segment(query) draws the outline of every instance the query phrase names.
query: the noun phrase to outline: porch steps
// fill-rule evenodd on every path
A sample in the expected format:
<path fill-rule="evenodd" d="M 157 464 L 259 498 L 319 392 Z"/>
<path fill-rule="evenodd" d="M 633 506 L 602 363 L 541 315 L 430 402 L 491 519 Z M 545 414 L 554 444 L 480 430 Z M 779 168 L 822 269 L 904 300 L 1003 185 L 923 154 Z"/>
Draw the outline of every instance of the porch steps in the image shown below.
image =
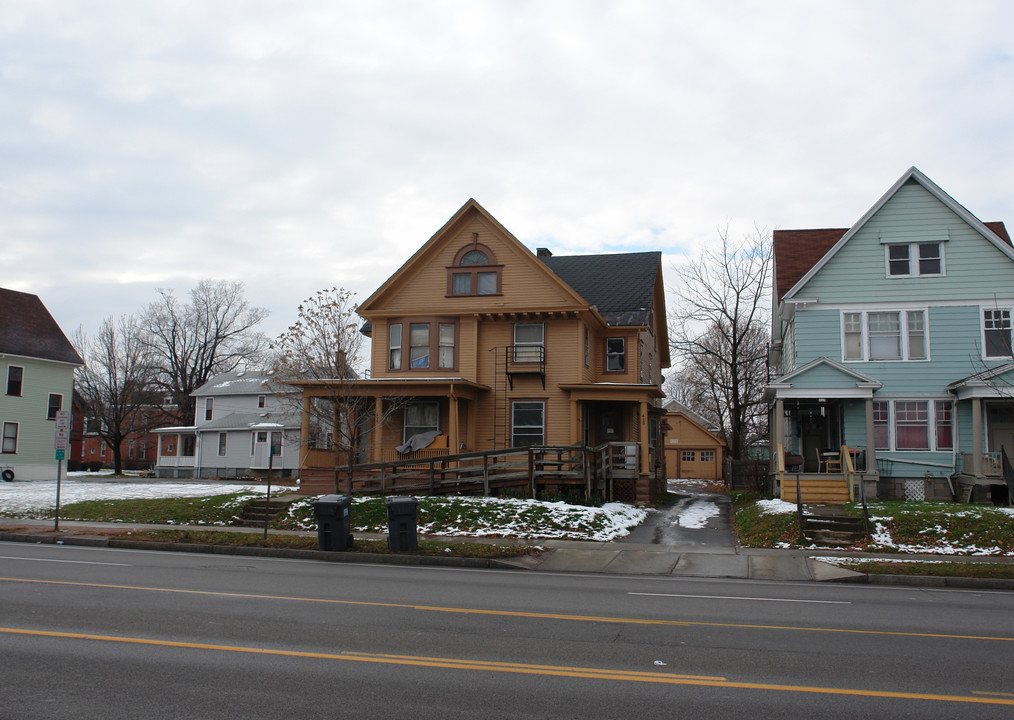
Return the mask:
<path fill-rule="evenodd" d="M 273 499 L 269 501 L 262 499 L 255 499 L 247 503 L 239 517 L 234 520 L 231 524 L 246 527 L 262 527 L 268 521 L 275 519 L 289 508 L 292 503 L 293 499 Z"/>
<path fill-rule="evenodd" d="M 803 504 L 818 504 L 841 505 L 850 501 L 847 480 L 843 477 L 824 476 L 814 477 L 800 476 L 800 490 Z M 782 501 L 796 503 L 796 476 L 786 474 L 781 489 Z"/>
<path fill-rule="evenodd" d="M 825 514 L 808 514 L 803 517 L 803 533 L 806 538 L 814 542 L 835 547 L 850 547 L 865 538 L 865 527 L 862 519 L 834 513 Z"/>

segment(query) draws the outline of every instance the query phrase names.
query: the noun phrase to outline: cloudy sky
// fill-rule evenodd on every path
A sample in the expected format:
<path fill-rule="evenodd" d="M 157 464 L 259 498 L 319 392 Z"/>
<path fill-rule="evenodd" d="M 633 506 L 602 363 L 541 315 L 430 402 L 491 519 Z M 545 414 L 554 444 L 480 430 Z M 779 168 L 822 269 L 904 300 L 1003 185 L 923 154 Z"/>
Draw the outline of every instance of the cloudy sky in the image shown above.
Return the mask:
<path fill-rule="evenodd" d="M 729 223 L 733 236 L 761 228 L 841 227 L 853 224 L 909 166 L 915 165 L 984 221 L 1014 219 L 1014 3 L 999 1 L 705 2 L 493 1 L 359 2 L 296 0 L 0 0 L 0 286 L 39 294 L 68 334 L 80 325 L 92 334 L 103 317 L 138 310 L 164 287 L 184 293 L 203 277 L 243 280 L 250 301 L 271 311 L 263 331 L 275 336 L 293 321 L 299 300 L 335 284 L 366 297 L 469 198 L 474 197 L 527 246 L 547 246 L 557 254 L 656 249 L 665 252 L 667 270 Z"/>

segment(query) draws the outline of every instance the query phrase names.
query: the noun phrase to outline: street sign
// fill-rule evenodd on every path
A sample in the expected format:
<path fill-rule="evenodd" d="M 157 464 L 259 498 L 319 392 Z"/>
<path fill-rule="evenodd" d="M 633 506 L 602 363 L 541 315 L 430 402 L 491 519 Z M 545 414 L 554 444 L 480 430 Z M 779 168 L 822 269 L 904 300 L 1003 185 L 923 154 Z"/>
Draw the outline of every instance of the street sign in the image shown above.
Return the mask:
<path fill-rule="evenodd" d="M 55 452 L 55 459 L 59 461 L 60 460 L 64 460 L 65 458 L 65 449 L 57 449 Z"/>
<path fill-rule="evenodd" d="M 70 427 L 70 412 L 65 410 L 56 411 L 55 417 L 56 427 L 57 431 L 69 431 Z"/>
<path fill-rule="evenodd" d="M 60 430 L 58 429 L 55 434 L 55 450 L 67 450 L 69 434 L 66 430 Z"/>

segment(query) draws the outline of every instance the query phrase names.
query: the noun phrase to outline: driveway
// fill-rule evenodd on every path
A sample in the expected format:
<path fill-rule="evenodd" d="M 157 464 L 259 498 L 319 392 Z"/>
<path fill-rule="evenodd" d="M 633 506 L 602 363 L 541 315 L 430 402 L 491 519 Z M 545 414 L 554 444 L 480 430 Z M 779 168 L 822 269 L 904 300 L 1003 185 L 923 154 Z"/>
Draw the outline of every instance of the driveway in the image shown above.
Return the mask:
<path fill-rule="evenodd" d="M 704 490 L 700 481 L 686 480 L 669 480 L 668 490 L 677 496 L 676 502 L 670 506 L 650 511 L 646 521 L 616 542 L 660 545 L 660 549 L 675 548 L 720 551 L 736 548 L 732 526 L 732 501 L 727 495 Z"/>

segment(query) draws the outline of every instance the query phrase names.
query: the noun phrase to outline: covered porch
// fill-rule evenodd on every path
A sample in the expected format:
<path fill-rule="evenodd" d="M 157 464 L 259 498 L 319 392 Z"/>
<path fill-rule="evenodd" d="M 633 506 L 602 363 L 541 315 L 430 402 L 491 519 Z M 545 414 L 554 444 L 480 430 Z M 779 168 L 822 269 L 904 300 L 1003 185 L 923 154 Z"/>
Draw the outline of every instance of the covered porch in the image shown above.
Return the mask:
<path fill-rule="evenodd" d="M 949 390 L 957 397 L 959 426 L 965 431 L 961 433 L 959 471 L 957 476 L 959 499 L 974 502 L 990 502 L 1000 504 L 1011 504 L 1010 488 L 1003 474 L 1002 457 L 1004 450 L 1009 460 L 1014 461 L 1014 362 L 965 378 L 950 385 Z"/>

